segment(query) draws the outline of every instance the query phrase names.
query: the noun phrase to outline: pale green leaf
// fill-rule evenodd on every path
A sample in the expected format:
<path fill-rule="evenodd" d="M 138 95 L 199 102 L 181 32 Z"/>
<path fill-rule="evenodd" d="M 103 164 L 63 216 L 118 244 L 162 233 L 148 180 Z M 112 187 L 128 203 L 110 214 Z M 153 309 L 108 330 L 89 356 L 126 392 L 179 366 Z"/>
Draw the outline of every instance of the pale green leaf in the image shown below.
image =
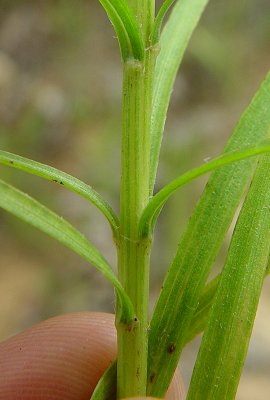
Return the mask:
<path fill-rule="evenodd" d="M 189 329 L 185 338 L 185 345 L 191 341 L 199 334 L 205 329 L 209 317 L 209 313 L 211 309 L 216 292 L 219 281 L 220 275 L 219 275 L 205 286 L 200 296 L 198 305 L 194 314 L 191 321 Z"/>
<path fill-rule="evenodd" d="M 204 286 L 214 260 L 218 252 L 238 206 L 256 166 L 257 158 L 250 159 L 220 168 L 213 173 L 192 215 L 181 239 L 176 255 L 168 272 L 152 318 L 149 337 L 149 372 L 148 393 L 153 396 L 162 397 L 165 393 L 179 360 L 183 348 L 190 323 L 198 305 L 199 297 Z M 257 146 L 269 137 L 270 123 L 270 73 L 268 75 L 237 125 L 226 147 L 224 152 L 237 151 L 245 146 Z M 174 351 L 168 352 L 172 347 Z"/>
<path fill-rule="evenodd" d="M 151 119 L 151 147 L 150 170 L 150 193 L 152 193 L 154 186 L 157 170 L 159 155 L 167 112 L 173 86 L 177 73 L 178 69 L 191 36 L 199 20 L 204 9 L 209 0 L 178 0 L 174 7 L 161 35 L 160 44 L 161 48 L 157 59 L 154 82 L 153 105 Z M 169 4 L 169 1 L 164 4 Z"/>
<path fill-rule="evenodd" d="M 151 37 L 152 46 L 159 42 L 160 37 L 161 29 L 164 18 L 172 5 L 175 1 L 176 0 L 165 0 L 161 6 L 155 19 L 155 21 Z"/>
<path fill-rule="evenodd" d="M 219 284 L 220 274 L 219 274 L 205 286 L 200 296 L 199 302 L 196 310 L 192 318 L 189 329 L 186 336 L 185 341 L 185 345 L 191 341 L 198 335 L 205 330 L 206 325 L 209 317 L 210 310 L 211 310 L 218 285 Z M 268 265 L 265 272 L 265 278 L 270 272 L 270 260 L 268 260 Z"/>
<path fill-rule="evenodd" d="M 0 181 L 0 207 L 42 231 L 72 250 L 98 269 L 113 285 L 117 292 L 122 307 L 121 322 L 130 324 L 133 321 L 134 315 L 133 307 L 129 298 L 108 263 L 93 245 L 77 230 L 69 223 L 31 197 L 1 180 Z"/>
<path fill-rule="evenodd" d="M 260 154 L 265 153 L 270 151 L 270 142 L 266 141 L 269 143 L 250 149 L 243 149 L 243 151 L 227 153 L 185 173 L 168 184 L 157 193 L 149 202 L 142 215 L 140 222 L 140 232 L 141 236 L 146 237 L 153 231 L 153 228 L 157 218 L 162 208 L 171 195 L 175 193 L 176 190 L 204 174 L 224 166 L 252 157 L 257 156 Z"/>
<path fill-rule="evenodd" d="M 92 187 L 72 176 L 55 168 L 26 158 L 15 154 L 0 150 L 0 163 L 16 168 L 41 177 L 47 180 L 50 180 L 67 188 L 80 195 L 93 204 L 104 214 L 111 226 L 114 235 L 117 235 L 119 224 L 118 218 L 110 206 Z"/>
<path fill-rule="evenodd" d="M 111 363 L 99 381 L 91 397 L 91 400 L 115 400 L 116 398 L 117 389 L 116 385 L 117 381 L 117 363 L 116 361 L 112 363 Z"/>
<path fill-rule="evenodd" d="M 187 398 L 189 400 L 234 400 L 248 346 L 258 304 L 270 250 L 270 172 L 270 156 L 265 156 L 261 159 L 250 189 L 239 216 L 232 239 L 226 263 L 221 275 L 213 305 L 196 362 Z"/>

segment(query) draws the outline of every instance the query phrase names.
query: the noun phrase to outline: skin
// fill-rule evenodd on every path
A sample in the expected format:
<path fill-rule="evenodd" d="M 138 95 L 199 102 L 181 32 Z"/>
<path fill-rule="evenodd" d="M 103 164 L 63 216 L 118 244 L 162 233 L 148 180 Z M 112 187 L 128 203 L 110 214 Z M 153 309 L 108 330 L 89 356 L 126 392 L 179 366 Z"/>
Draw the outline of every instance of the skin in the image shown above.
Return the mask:
<path fill-rule="evenodd" d="M 99 379 L 108 366 L 116 357 L 116 332 L 114 324 L 114 318 L 113 314 L 97 313 L 74 313 L 52 318 L 37 325 L 11 338 L 0 344 L 0 400 L 89 400 L 92 393 Z M 179 372 L 176 372 L 175 376 L 166 396 L 166 400 L 179 400 L 184 399 L 183 388 Z M 144 398 L 135 398 L 140 400 Z"/>

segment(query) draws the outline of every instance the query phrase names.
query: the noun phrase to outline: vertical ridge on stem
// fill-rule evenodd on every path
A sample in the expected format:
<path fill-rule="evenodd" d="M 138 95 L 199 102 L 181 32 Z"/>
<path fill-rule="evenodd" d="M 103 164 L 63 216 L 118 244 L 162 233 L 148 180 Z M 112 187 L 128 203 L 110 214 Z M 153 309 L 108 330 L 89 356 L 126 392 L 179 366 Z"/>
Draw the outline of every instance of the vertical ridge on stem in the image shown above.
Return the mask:
<path fill-rule="evenodd" d="M 148 147 L 148 141 L 144 113 L 144 101 L 145 97 L 144 88 L 144 66 L 136 61 L 132 60 L 124 64 L 123 96 L 123 123 L 121 187 L 120 210 L 119 263 L 119 278 L 129 294 L 134 305 L 137 318 L 133 326 L 118 325 L 118 397 L 145 394 L 147 372 L 147 340 L 148 306 L 148 253 L 145 243 L 138 241 L 138 225 L 141 213 L 148 201 Z"/>
<path fill-rule="evenodd" d="M 138 233 L 139 221 L 142 213 L 149 200 L 149 174 L 150 142 L 149 138 L 152 89 L 152 54 L 147 54 L 145 64 L 130 59 L 124 66 L 123 95 L 123 127 L 122 150 L 122 165 L 120 201 L 120 232 L 118 245 L 119 279 L 133 302 L 137 319 L 132 327 L 128 327 L 121 324 L 117 326 L 118 332 L 118 397 L 124 397 L 146 394 L 147 369 L 148 331 L 149 261 L 150 238 L 140 239 Z"/>
<path fill-rule="evenodd" d="M 145 56 L 142 62 L 132 59 L 127 60 L 123 65 L 123 101 L 122 110 L 123 120 L 121 166 L 120 211 L 120 222 L 118 246 L 118 264 L 119 280 L 130 297 L 135 309 L 136 319 L 131 327 L 123 324 L 117 324 L 118 338 L 117 385 L 117 398 L 140 396 L 146 395 L 148 346 L 149 270 L 149 256 L 151 241 L 151 237 L 139 238 L 139 221 L 143 211 L 149 200 L 150 137 L 150 124 L 152 108 L 153 80 L 156 54 L 151 47 L 150 38 L 154 20 L 155 0 L 129 0 L 129 4 L 134 14 L 142 34 L 145 48 Z"/>

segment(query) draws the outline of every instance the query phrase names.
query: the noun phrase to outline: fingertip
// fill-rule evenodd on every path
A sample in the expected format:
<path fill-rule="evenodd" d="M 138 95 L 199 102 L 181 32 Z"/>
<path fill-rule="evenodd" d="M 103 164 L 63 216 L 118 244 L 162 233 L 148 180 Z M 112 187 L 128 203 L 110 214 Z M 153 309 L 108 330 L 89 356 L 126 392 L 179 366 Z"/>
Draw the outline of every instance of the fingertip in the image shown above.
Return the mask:
<path fill-rule="evenodd" d="M 98 381 L 111 362 L 116 358 L 116 332 L 114 324 L 114 315 L 103 313 L 73 313 L 51 318 L 0 344 L 0 400 L 89 400 L 92 393 Z M 179 371 L 177 371 L 166 395 L 165 400 L 184 400 L 184 386 Z"/>
<path fill-rule="evenodd" d="M 11 400 L 17 399 L 24 400 L 88 400 L 98 381 L 108 366 L 116 358 L 116 333 L 114 325 L 114 315 L 102 313 L 75 313 L 49 319 L 8 340 L 0 345 L 0 399 Z"/>

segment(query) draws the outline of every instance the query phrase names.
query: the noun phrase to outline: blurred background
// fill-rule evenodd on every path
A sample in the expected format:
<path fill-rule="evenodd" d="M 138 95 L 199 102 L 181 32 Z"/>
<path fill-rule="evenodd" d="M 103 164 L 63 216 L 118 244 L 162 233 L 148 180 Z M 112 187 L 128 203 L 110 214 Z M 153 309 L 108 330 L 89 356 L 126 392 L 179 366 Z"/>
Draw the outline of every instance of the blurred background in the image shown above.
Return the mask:
<path fill-rule="evenodd" d="M 0 148 L 55 166 L 88 182 L 118 210 L 121 116 L 121 66 L 117 42 L 112 28 L 98 2 L 82 0 L 0 0 Z M 270 9 L 268 0 L 215 0 L 210 3 L 192 39 L 176 81 L 165 132 L 156 189 L 186 170 L 201 163 L 206 159 L 218 155 L 242 112 L 266 74 L 270 64 Z M 102 276 L 78 257 L 41 233 L 0 210 L 0 340 L 4 339 L 46 318 L 68 312 L 94 310 L 113 312 L 114 306 L 113 290 Z M 0 165 L 1 177 L 39 200 L 66 218 L 83 231 L 115 267 L 115 254 L 108 225 L 92 205 L 61 187 Z M 152 261 L 151 302 L 153 306 L 166 270 L 173 256 L 183 228 L 205 184 L 205 179 L 201 179 L 176 194 L 163 211 L 157 227 Z M 268 400 L 270 391 L 270 321 L 269 317 L 270 297 L 270 281 L 266 279 L 245 368 L 237 396 L 238 400 Z M 185 349 L 181 364 L 184 380 L 188 384 L 200 338 Z M 226 242 L 216 262 L 216 268 L 222 265 L 228 244 Z"/>

